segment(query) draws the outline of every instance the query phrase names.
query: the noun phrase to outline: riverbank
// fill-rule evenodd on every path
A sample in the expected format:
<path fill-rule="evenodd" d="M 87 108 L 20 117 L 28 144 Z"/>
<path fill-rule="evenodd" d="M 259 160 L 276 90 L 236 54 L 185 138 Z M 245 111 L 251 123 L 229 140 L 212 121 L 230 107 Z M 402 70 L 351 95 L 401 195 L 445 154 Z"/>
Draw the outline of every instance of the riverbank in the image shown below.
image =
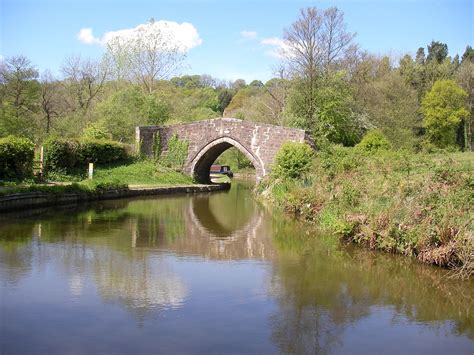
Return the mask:
<path fill-rule="evenodd" d="M 366 153 L 350 148 L 330 147 L 318 153 L 308 173 L 298 179 L 288 179 L 270 178 L 257 188 L 262 197 L 283 208 L 287 213 L 332 233 L 344 241 L 357 243 L 370 249 L 416 257 L 419 261 L 457 270 L 462 277 L 472 277 L 474 270 L 474 233 L 473 228 L 474 182 L 474 155 L 470 153 L 457 153 L 440 155 L 416 154 L 389 151 Z"/>
<path fill-rule="evenodd" d="M 203 193 L 230 189 L 230 184 L 222 183 L 223 184 L 201 185 L 156 186 L 111 186 L 99 185 L 94 188 L 86 188 L 77 184 L 55 187 L 43 187 L 41 191 L 22 192 L 9 194 L 0 196 L 0 212 L 7 212 L 22 209 L 32 208 L 56 205 L 73 204 L 98 200 L 105 200 L 150 195 L 178 194 L 191 193 Z"/>
<path fill-rule="evenodd" d="M 39 207 L 60 204 L 77 203 L 98 200 L 123 198 L 136 196 L 181 193 L 191 193 L 208 192 L 229 189 L 230 184 L 194 185 L 192 178 L 174 170 L 160 165 L 150 160 L 140 160 L 124 164 L 97 167 L 94 171 L 92 180 L 88 179 L 85 171 L 79 171 L 74 174 L 61 174 L 56 172 L 47 174 L 44 181 L 40 183 L 30 182 L 4 182 L 0 188 L 0 212 L 25 208 Z"/>

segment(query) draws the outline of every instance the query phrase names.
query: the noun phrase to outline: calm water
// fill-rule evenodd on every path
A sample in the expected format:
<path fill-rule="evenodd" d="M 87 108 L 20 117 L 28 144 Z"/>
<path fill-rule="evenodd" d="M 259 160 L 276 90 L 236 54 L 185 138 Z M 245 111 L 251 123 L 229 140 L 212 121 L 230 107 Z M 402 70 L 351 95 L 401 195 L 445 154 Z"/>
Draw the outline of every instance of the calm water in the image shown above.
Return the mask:
<path fill-rule="evenodd" d="M 0 219 L 0 354 L 260 354 L 287 353 L 310 354 L 474 354 L 474 283 L 454 281 L 446 278 L 447 271 L 418 264 L 406 258 L 368 252 L 357 248 L 340 246 L 332 237 L 318 236 L 306 231 L 304 227 L 258 205 L 252 198 L 249 185 L 235 183 L 231 191 L 204 195 L 143 198 L 102 202 L 77 208 L 64 207 L 39 211 L 26 211 Z"/>

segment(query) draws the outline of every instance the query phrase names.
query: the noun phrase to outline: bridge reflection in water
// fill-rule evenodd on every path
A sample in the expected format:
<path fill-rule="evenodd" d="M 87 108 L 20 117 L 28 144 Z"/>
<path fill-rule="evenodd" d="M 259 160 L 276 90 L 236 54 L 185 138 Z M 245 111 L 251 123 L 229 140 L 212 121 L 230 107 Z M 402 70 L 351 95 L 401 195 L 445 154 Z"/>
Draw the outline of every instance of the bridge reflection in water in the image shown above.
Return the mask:
<path fill-rule="evenodd" d="M 274 212 L 270 213 L 252 199 L 249 186 L 237 183 L 230 191 L 203 195 L 155 197 L 125 200 L 105 201 L 78 209 L 46 209 L 36 216 L 33 211 L 0 220 L 0 294 L 3 298 L 2 317 L 8 325 L 0 334 L 0 346 L 31 354 L 52 332 L 65 341 L 49 342 L 48 353 L 94 352 L 99 342 L 107 353 L 152 353 L 160 349 L 189 353 L 205 344 L 219 352 L 234 348 L 242 353 L 255 352 L 311 353 L 344 352 L 375 353 L 389 345 L 402 349 L 419 349 L 420 344 L 430 344 L 440 351 L 464 352 L 472 345 L 474 326 L 471 314 L 473 307 L 473 282 L 460 282 L 446 279 L 446 271 L 415 263 L 410 260 L 339 245 L 332 236 L 307 236 L 302 227 Z M 27 343 L 14 330 L 21 329 L 31 335 Z M 379 335 L 361 343 L 358 339 L 367 338 L 367 331 Z M 97 321 L 84 323 L 84 316 Z M 89 337 L 93 332 L 101 337 Z"/>
<path fill-rule="evenodd" d="M 151 228 L 150 223 L 137 223 L 136 229 L 132 231 L 132 246 L 139 250 L 150 250 L 154 249 L 172 251 L 178 254 L 200 256 L 214 260 L 235 260 L 252 258 L 259 259 L 266 259 L 273 255 L 271 243 L 271 237 L 268 233 L 271 221 L 270 217 L 264 218 L 265 210 L 259 206 L 246 194 L 247 198 L 237 198 L 241 193 L 240 189 L 249 189 L 245 186 L 239 185 L 229 192 L 216 193 L 211 195 L 205 194 L 186 200 L 181 210 L 183 221 L 181 235 L 175 235 L 176 224 L 171 225 L 165 221 L 160 222 L 162 226 L 157 229 Z"/>

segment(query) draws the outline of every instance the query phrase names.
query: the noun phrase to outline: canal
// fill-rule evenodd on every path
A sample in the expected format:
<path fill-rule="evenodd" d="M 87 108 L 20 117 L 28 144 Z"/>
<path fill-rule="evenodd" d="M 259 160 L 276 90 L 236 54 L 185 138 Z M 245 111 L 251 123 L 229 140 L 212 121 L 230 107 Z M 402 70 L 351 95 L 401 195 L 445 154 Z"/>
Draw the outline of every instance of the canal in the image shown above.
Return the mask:
<path fill-rule="evenodd" d="M 250 184 L 234 182 L 230 191 L 205 194 L 138 198 L 98 202 L 79 207 L 62 207 L 18 212 L 0 217 L 0 354 L 265 354 L 282 353 L 317 354 L 472 354 L 474 350 L 474 282 L 449 279 L 449 271 L 413 262 L 410 258 L 371 252 L 356 247 L 340 245 L 333 236 L 315 234 L 300 224 L 255 202 Z"/>

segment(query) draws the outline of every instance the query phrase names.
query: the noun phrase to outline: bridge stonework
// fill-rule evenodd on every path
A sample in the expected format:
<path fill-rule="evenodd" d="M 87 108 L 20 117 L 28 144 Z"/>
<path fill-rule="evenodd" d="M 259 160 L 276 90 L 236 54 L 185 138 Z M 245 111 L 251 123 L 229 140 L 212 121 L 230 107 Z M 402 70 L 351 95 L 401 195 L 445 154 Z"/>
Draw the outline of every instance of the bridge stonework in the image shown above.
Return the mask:
<path fill-rule="evenodd" d="M 136 127 L 136 139 L 137 149 L 141 149 L 142 153 L 148 156 L 153 156 L 153 147 L 154 135 L 159 132 L 161 150 L 160 154 L 166 154 L 168 147 L 168 142 L 171 137 L 176 134 L 178 138 L 188 141 L 188 154 L 183 168 L 183 172 L 194 177 L 198 182 L 205 183 L 210 182 L 209 171 L 212 164 L 222 152 L 233 146 L 242 152 L 252 163 L 256 170 L 256 178 L 258 182 L 269 173 L 277 152 L 285 142 L 308 142 L 312 146 L 312 142 L 304 130 L 229 118 L 219 118 L 215 119 L 165 126 L 146 126 Z"/>

